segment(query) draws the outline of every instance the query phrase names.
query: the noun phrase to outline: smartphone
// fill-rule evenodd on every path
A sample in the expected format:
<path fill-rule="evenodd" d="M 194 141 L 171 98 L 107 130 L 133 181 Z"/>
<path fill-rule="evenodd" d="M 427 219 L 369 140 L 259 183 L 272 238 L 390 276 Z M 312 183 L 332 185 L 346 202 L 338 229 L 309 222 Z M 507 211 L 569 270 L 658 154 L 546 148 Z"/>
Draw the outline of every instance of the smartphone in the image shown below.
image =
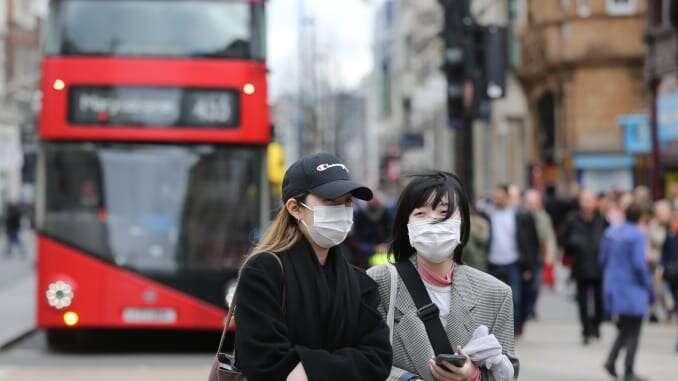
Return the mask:
<path fill-rule="evenodd" d="M 464 366 L 467 359 L 466 357 L 456 354 L 440 354 L 436 356 L 435 361 L 437 365 L 443 367 L 443 362 L 448 362 L 456 367 L 460 368 Z"/>

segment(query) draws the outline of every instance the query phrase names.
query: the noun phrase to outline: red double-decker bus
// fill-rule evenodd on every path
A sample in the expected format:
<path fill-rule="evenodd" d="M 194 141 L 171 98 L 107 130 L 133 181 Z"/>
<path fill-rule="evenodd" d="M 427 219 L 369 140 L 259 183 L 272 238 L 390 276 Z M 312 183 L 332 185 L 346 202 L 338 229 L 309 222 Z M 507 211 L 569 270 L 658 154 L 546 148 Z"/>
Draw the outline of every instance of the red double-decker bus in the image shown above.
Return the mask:
<path fill-rule="evenodd" d="M 226 296 L 232 291 L 240 262 L 267 217 L 268 184 L 265 174 L 265 149 L 270 139 L 266 85 L 264 0 L 52 0 L 50 5 L 42 77 L 42 106 L 39 123 L 40 150 L 37 179 L 36 216 L 38 224 L 38 281 L 37 306 L 39 327 L 46 329 L 52 345 L 67 343 L 79 329 L 220 329 L 223 323 Z"/>

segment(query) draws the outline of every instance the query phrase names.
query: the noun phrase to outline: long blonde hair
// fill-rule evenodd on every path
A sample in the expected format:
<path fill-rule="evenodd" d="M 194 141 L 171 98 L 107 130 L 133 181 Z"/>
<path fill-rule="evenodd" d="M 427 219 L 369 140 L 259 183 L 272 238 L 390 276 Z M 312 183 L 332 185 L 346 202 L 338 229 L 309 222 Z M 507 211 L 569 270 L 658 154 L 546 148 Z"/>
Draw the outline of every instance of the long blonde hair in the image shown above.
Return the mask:
<path fill-rule="evenodd" d="M 283 205 L 270 226 L 266 230 L 262 238 L 245 258 L 240 269 L 241 272 L 250 260 L 261 253 L 279 253 L 289 249 L 301 239 L 302 235 L 295 217 L 290 214 L 285 205 Z"/>

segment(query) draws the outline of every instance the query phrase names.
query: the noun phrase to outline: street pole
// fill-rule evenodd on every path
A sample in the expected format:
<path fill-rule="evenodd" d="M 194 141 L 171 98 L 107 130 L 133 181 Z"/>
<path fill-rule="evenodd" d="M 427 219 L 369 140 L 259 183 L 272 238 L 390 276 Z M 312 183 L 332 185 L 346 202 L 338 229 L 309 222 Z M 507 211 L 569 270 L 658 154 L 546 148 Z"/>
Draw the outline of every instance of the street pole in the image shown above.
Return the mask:
<path fill-rule="evenodd" d="M 297 121 L 298 157 L 302 157 L 305 152 L 305 139 L 304 132 L 306 124 L 305 99 L 305 93 L 304 78 L 306 74 L 305 61 L 305 7 L 304 0 L 298 0 L 297 7 L 298 5 L 298 58 L 299 62 L 298 73 L 298 100 Z"/>
<path fill-rule="evenodd" d="M 465 186 L 470 197 L 473 197 L 473 141 L 472 126 L 475 102 L 479 90 L 477 86 L 479 62 L 476 62 L 476 46 L 474 40 L 474 23 L 470 13 L 470 7 L 469 0 L 439 0 L 445 12 L 445 25 L 443 31 L 446 46 L 443 66 L 447 81 L 447 100 L 448 118 L 447 127 L 455 130 L 455 160 L 456 172 Z"/>
<path fill-rule="evenodd" d="M 652 144 L 652 150 L 651 154 L 652 158 L 652 171 L 651 173 L 653 194 L 655 201 L 663 197 L 661 174 L 662 170 L 661 165 L 661 154 L 658 133 L 657 101 L 658 85 L 658 81 L 653 78 L 650 83 L 650 124 Z"/>

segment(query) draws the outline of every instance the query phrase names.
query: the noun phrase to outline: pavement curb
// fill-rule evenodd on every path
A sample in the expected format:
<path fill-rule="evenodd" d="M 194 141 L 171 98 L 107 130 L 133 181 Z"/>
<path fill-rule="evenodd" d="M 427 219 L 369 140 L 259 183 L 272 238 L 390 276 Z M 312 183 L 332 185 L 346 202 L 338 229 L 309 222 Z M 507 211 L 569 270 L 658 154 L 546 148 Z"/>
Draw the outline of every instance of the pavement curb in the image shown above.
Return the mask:
<path fill-rule="evenodd" d="M 28 330 L 28 331 L 17 334 L 16 336 L 7 340 L 4 343 L 0 343 L 0 352 L 9 349 L 13 346 L 26 338 L 31 335 L 37 332 L 39 330 L 36 328 L 32 328 Z"/>

